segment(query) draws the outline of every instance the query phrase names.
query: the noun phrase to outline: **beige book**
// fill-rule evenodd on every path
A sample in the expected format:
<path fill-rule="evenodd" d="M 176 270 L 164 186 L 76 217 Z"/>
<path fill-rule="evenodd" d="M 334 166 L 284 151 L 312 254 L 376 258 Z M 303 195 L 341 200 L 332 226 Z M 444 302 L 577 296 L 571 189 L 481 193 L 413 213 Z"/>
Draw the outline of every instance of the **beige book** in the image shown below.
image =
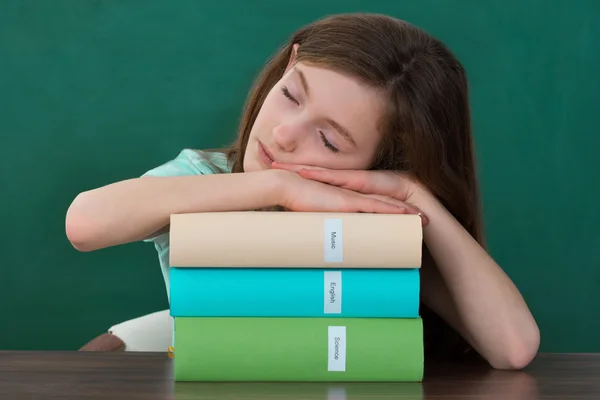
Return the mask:
<path fill-rule="evenodd" d="M 422 247 L 422 221 L 419 215 L 354 213 L 324 213 L 261 211 L 226 212 L 176 214 L 171 216 L 170 227 L 170 266 L 176 267 L 264 267 L 281 268 L 286 267 L 311 268 L 420 268 Z"/>

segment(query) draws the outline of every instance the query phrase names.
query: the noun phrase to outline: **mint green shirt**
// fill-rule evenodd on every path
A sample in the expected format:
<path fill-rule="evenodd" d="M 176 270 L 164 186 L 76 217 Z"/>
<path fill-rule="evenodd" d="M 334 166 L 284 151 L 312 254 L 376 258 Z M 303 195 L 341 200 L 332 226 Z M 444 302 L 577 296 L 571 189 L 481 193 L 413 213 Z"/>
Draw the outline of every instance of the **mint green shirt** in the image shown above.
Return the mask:
<path fill-rule="evenodd" d="M 143 176 L 154 176 L 159 177 L 214 174 L 231 172 L 227 159 L 225 154 L 216 152 L 207 152 L 184 149 L 173 159 L 160 166 L 150 170 L 143 174 Z M 170 303 L 169 260 L 169 232 L 144 240 L 146 242 L 153 243 L 157 252 L 160 265 L 167 292 L 167 296 Z"/>

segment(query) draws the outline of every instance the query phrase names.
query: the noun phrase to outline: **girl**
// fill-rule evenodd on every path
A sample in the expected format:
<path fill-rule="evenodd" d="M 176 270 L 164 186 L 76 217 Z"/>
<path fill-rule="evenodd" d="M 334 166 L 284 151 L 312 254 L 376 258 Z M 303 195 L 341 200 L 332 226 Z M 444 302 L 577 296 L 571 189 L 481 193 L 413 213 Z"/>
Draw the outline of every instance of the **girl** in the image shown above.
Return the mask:
<path fill-rule="evenodd" d="M 175 159 L 137 178 L 123 181 L 78 194 L 66 214 L 66 233 L 76 250 L 88 251 L 140 240 L 155 243 L 168 289 L 168 220 L 173 213 L 255 210 L 277 207 L 296 212 L 313 211 L 389 213 L 421 213 L 424 225 L 424 244 L 421 294 L 427 360 L 474 352 L 498 369 L 519 369 L 525 367 L 536 355 L 540 341 L 538 327 L 517 288 L 485 251 L 465 73 L 462 66 L 442 43 L 414 26 L 388 16 L 368 14 L 346 14 L 324 18 L 298 30 L 264 67 L 248 97 L 235 143 L 225 151 L 182 151 Z"/>

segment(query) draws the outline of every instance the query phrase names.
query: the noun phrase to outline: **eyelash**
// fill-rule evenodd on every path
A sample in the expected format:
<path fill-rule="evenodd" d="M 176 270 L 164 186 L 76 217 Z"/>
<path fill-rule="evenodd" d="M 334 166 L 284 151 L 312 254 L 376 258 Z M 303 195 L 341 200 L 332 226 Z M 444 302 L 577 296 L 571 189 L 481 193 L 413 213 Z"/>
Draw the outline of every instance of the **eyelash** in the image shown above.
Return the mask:
<path fill-rule="evenodd" d="M 322 141 L 326 148 L 327 148 L 334 153 L 338 153 L 339 151 L 338 149 L 329 142 L 321 131 L 319 131 L 320 136 Z"/>
<path fill-rule="evenodd" d="M 289 99 L 289 100 L 297 105 L 299 105 L 299 103 L 291 94 L 286 86 L 282 86 L 282 91 L 285 97 Z"/>
<path fill-rule="evenodd" d="M 329 142 L 323 133 L 323 132 L 319 131 L 320 136 L 321 140 L 326 148 L 332 152 L 334 153 L 338 153 L 340 149 L 338 149 Z M 291 94 L 286 86 L 282 86 L 282 92 L 285 97 L 294 104 L 299 105 L 299 103 Z"/>

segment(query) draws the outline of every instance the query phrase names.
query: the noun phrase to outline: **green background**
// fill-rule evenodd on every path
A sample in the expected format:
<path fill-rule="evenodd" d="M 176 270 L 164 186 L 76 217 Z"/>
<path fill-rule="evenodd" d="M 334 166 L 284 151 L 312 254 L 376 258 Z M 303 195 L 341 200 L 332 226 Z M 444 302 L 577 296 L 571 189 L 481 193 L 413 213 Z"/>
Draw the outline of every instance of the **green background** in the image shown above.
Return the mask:
<path fill-rule="evenodd" d="M 254 74 L 274 49 L 298 27 L 328 13 L 355 11 L 385 12 L 413 22 L 445 41 L 463 62 L 470 78 L 472 107 L 490 252 L 521 289 L 542 331 L 541 351 L 600 351 L 600 214 L 598 207 L 600 171 L 596 163 L 600 137 L 596 122 L 600 111 L 598 69 L 600 62 L 600 1 L 465 1 L 307 1 L 127 1 L 5 0 L 0 3 L 0 69 L 1 231 L 0 349 L 76 349 L 117 322 L 168 307 L 155 249 L 150 244 L 136 243 L 84 254 L 72 249 L 64 232 L 64 217 L 71 200 L 81 191 L 138 175 L 176 156 L 183 147 L 207 148 L 224 145 L 232 141 L 241 107 Z"/>

